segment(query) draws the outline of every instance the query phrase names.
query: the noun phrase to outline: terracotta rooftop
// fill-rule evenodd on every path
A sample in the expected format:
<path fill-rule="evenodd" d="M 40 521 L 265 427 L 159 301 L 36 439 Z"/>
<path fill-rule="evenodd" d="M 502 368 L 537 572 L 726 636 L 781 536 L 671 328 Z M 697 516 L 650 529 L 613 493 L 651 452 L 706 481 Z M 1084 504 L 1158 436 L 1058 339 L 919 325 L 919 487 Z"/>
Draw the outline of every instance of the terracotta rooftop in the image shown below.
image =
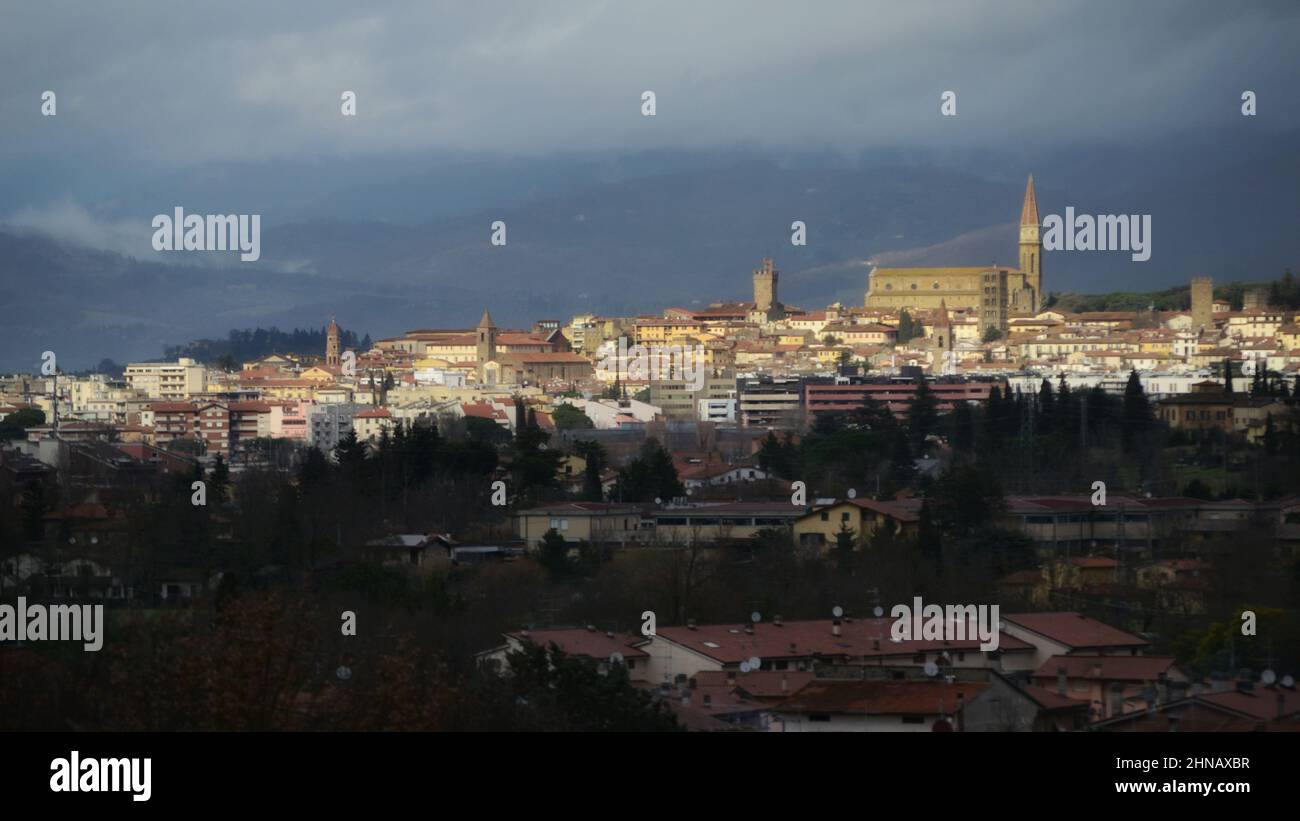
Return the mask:
<path fill-rule="evenodd" d="M 834 713 L 864 715 L 928 715 L 951 714 L 960 700 L 967 702 L 987 688 L 989 684 L 972 682 L 906 681 L 869 681 L 845 679 L 818 679 L 808 684 L 794 696 L 776 707 L 780 712 L 811 713 Z"/>
<path fill-rule="evenodd" d="M 1148 646 L 1149 642 L 1143 638 L 1074 612 L 1044 612 L 1020 614 L 1001 614 L 1001 620 L 1072 648 L 1118 647 L 1137 648 Z"/>

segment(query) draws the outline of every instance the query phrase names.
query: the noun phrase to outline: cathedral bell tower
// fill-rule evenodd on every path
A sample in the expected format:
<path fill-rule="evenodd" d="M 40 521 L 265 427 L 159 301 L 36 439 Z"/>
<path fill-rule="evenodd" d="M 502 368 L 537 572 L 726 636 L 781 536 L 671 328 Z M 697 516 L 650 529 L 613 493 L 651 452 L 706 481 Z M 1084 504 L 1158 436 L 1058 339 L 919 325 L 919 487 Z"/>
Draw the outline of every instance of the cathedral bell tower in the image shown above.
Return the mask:
<path fill-rule="evenodd" d="M 1032 174 L 1030 174 L 1025 192 L 1019 235 L 1019 268 L 1024 278 L 1027 293 L 1025 303 L 1016 307 L 1022 310 L 1039 311 L 1043 301 L 1041 282 L 1042 250 L 1041 227 Z"/>
<path fill-rule="evenodd" d="M 494 324 L 486 307 L 476 329 L 476 354 L 480 384 L 485 384 L 485 365 L 495 360 L 497 355 L 496 348 L 497 335 L 498 329 Z"/>

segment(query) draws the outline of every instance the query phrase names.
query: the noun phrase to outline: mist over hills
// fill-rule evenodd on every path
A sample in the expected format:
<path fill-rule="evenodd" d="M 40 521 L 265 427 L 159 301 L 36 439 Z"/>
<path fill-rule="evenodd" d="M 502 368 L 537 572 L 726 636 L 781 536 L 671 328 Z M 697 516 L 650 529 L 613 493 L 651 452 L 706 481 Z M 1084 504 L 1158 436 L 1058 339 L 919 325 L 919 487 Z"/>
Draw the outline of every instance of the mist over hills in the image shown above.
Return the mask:
<path fill-rule="evenodd" d="M 1017 261 L 1016 230 L 1026 173 L 1035 174 L 1041 213 L 1151 213 L 1154 251 L 1148 263 L 1133 263 L 1127 253 L 1047 253 L 1044 268 L 1047 291 L 1156 290 L 1205 272 L 1220 281 L 1269 279 L 1300 261 L 1300 163 L 1292 134 L 1237 137 L 1242 149 L 1225 155 L 1212 134 L 1171 145 L 1088 145 L 1055 150 L 933 154 L 901 149 L 853 156 L 749 150 L 533 157 L 380 160 L 365 174 L 359 161 L 331 174 L 310 160 L 256 173 L 214 170 L 173 184 L 158 179 L 122 189 L 85 209 L 106 230 L 61 233 L 34 226 L 0 226 L 0 369 L 34 369 L 43 350 L 55 350 L 64 369 L 159 356 L 165 346 L 242 327 L 318 327 L 334 313 L 349 327 L 378 339 L 414 327 L 472 325 L 486 304 L 502 325 L 524 326 L 543 316 L 566 320 L 575 312 L 630 313 L 749 297 L 749 272 L 768 254 L 782 271 L 781 298 L 787 303 L 815 309 L 835 300 L 860 305 L 870 265 L 1013 264 Z M 241 264 L 234 255 L 155 253 L 149 246 L 149 218 L 180 203 L 191 213 L 262 213 L 261 261 Z M 807 223 L 808 246 L 790 246 L 790 222 Z M 489 245 L 490 223 L 507 222 L 508 245 Z"/>

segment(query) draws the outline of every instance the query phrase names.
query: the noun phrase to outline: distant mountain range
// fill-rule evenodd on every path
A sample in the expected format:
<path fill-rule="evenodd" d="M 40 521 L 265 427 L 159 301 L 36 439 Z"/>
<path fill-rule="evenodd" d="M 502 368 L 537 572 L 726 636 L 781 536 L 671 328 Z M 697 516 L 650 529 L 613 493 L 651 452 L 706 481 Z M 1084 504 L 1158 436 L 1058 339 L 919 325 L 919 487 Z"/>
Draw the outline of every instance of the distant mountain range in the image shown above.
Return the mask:
<path fill-rule="evenodd" d="M 152 254 L 144 240 L 143 260 L 83 247 L 38 234 L 0 229 L 0 370 L 35 368 L 43 350 L 55 350 L 65 368 L 160 356 L 164 347 L 245 327 L 318 327 L 334 313 L 350 328 L 378 339 L 416 327 L 472 325 L 486 304 L 501 325 L 525 326 L 544 316 L 564 320 L 576 312 L 635 313 L 749 298 L 749 272 L 768 254 L 778 263 L 781 301 L 813 309 L 834 301 L 861 304 L 870 265 L 1017 264 L 1017 225 L 1026 172 L 1034 172 L 1042 214 L 1063 212 L 1068 204 L 1081 213 L 1147 213 L 1153 215 L 1152 260 L 1134 264 L 1125 253 L 1047 253 L 1044 265 L 1047 291 L 1157 291 L 1203 272 L 1220 280 L 1268 280 L 1300 262 L 1300 160 L 1285 142 L 1261 139 L 1256 150 L 1233 156 L 1133 147 L 959 162 L 981 173 L 938 162 L 875 158 L 872 162 L 830 157 L 773 158 L 756 154 L 656 157 L 652 163 L 568 162 L 574 176 L 556 180 L 543 159 L 482 167 L 484 189 L 496 193 L 503 205 L 485 209 L 483 192 L 465 194 L 458 212 L 444 183 L 471 186 L 471 180 L 442 171 L 349 185 L 325 195 L 329 204 L 304 211 L 336 215 L 295 222 L 263 218 L 261 261 L 217 266 L 176 264 L 177 255 Z M 437 216 L 417 224 L 337 216 L 378 213 L 378 203 L 399 199 L 416 216 L 423 191 Z M 807 223 L 808 246 L 790 246 L 790 224 L 796 219 Z M 493 220 L 507 222 L 507 245 L 495 248 L 488 242 Z"/>

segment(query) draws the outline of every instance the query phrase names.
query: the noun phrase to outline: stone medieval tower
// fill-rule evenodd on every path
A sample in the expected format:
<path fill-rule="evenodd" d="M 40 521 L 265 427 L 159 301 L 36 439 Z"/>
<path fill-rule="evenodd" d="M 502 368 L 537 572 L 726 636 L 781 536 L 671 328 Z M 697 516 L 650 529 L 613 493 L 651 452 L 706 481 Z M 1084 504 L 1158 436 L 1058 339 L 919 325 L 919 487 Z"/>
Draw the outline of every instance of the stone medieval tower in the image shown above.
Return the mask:
<path fill-rule="evenodd" d="M 332 315 L 327 331 L 327 335 L 325 359 L 325 363 L 327 367 L 338 367 L 341 365 L 340 344 L 340 331 L 334 317 Z"/>

